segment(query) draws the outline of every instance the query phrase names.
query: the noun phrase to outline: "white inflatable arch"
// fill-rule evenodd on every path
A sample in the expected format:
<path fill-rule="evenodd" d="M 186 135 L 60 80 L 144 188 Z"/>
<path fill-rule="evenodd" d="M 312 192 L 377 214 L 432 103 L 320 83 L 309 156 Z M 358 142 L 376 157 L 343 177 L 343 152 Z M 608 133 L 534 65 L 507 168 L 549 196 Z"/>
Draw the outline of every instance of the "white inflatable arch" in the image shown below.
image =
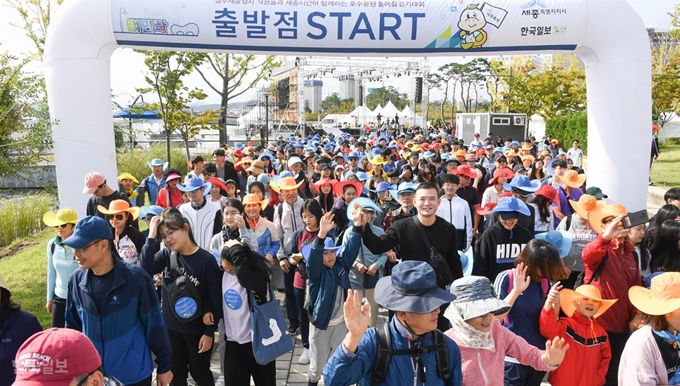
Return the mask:
<path fill-rule="evenodd" d="M 260 54 L 360 56 L 464 56 L 541 54 L 576 52 L 586 64 L 589 127 L 588 184 L 599 186 L 615 200 L 636 211 L 645 207 L 651 137 L 651 57 L 649 40 L 642 20 L 624 0 L 418 0 L 410 1 L 344 0 L 68 0 L 61 6 L 49 28 L 44 60 L 51 115 L 58 123 L 54 130 L 54 146 L 60 203 L 84 215 L 87 197 L 82 191 L 84 175 L 92 171 L 102 172 L 114 187 L 117 174 L 111 105 L 110 57 L 117 47 L 170 50 L 256 53 Z"/>

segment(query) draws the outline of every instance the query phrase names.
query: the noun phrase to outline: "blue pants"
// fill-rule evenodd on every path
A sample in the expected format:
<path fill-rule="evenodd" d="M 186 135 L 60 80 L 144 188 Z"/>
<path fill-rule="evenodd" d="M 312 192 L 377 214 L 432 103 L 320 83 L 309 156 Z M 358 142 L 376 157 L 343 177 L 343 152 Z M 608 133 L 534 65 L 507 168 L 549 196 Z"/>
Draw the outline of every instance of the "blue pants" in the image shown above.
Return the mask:
<path fill-rule="evenodd" d="M 505 386 L 540 386 L 545 375 L 545 372 L 536 370 L 530 366 L 507 362 L 505 362 L 505 377 L 504 382 Z"/>

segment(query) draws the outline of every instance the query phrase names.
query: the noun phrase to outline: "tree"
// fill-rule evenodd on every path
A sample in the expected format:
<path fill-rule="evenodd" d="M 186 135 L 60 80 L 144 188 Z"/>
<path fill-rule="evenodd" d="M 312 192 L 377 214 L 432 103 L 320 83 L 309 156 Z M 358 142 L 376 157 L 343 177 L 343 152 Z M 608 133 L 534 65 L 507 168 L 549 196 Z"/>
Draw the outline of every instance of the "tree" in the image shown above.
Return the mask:
<path fill-rule="evenodd" d="M 51 131 L 52 126 L 43 93 L 42 78 L 33 74 L 23 72 L 23 67 L 30 59 L 19 61 L 14 57 L 5 53 L 0 55 L 0 177 L 13 176 L 24 172 L 30 167 L 46 160 L 43 154 L 44 150 L 52 147 L 53 143 Z"/>
<path fill-rule="evenodd" d="M 680 37 L 680 6 L 676 5 L 674 12 L 670 13 L 671 19 L 671 23 L 674 28 L 669 31 L 670 39 L 664 39 L 658 44 L 652 44 L 652 97 L 653 109 L 656 117 L 657 124 L 662 128 L 680 112 L 680 96 L 677 91 L 680 90 L 680 52 L 677 42 Z"/>
<path fill-rule="evenodd" d="M 378 88 L 366 96 L 366 106 L 371 110 L 375 109 L 378 105 L 385 106 L 390 101 L 394 104 L 397 109 L 402 110 L 408 105 L 407 95 L 399 92 L 397 89 L 392 86 Z"/>
<path fill-rule="evenodd" d="M 332 110 L 338 110 L 340 107 L 342 102 L 341 101 L 338 93 L 332 93 L 332 94 L 328 96 L 323 100 L 321 104 L 321 108 L 322 110 L 330 112 Z"/>
<path fill-rule="evenodd" d="M 218 129 L 218 122 L 220 115 L 217 111 L 207 110 L 197 113 L 196 113 L 191 109 L 181 109 L 183 110 L 173 111 L 171 122 L 175 124 L 173 131 L 175 132 L 182 138 L 185 148 L 187 160 L 192 159 L 189 150 L 189 141 L 198 134 L 201 129 L 210 128 Z M 200 101 L 200 97 L 193 96 Z"/>
<path fill-rule="evenodd" d="M 268 80 L 272 70 L 280 66 L 282 62 L 275 55 L 270 55 L 263 58 L 250 54 L 245 55 L 229 54 L 216 54 L 194 53 L 189 55 L 195 62 L 195 69 L 210 88 L 221 97 L 221 107 L 219 120 L 220 134 L 220 143 L 227 143 L 226 122 L 229 101 L 255 88 L 260 81 Z M 209 80 L 208 72 L 217 74 L 220 82 L 215 84 Z"/>
<path fill-rule="evenodd" d="M 188 155 L 188 138 L 195 136 L 194 126 L 189 124 L 193 121 L 183 112 L 189 109 L 189 102 L 206 99 L 207 95 L 202 91 L 196 88 L 191 90 L 183 84 L 183 78 L 191 74 L 197 63 L 194 55 L 182 52 L 160 51 L 139 51 L 145 55 L 144 62 L 148 69 L 145 79 L 150 87 L 137 89 L 141 94 L 152 93 L 156 94 L 158 102 L 147 104 L 146 109 L 159 111 L 164 124 L 164 130 L 166 137 L 166 153 L 167 161 L 170 162 L 171 155 L 170 142 L 170 136 L 172 132 L 177 132 L 185 141 Z"/>
<path fill-rule="evenodd" d="M 44 47 L 47 30 L 49 24 L 57 6 L 61 5 L 64 0 L 5 0 L 7 6 L 15 10 L 19 15 L 22 21 L 22 25 L 12 24 L 14 26 L 23 29 L 34 45 L 35 51 L 28 53 L 32 60 L 42 61 L 44 53 Z"/>

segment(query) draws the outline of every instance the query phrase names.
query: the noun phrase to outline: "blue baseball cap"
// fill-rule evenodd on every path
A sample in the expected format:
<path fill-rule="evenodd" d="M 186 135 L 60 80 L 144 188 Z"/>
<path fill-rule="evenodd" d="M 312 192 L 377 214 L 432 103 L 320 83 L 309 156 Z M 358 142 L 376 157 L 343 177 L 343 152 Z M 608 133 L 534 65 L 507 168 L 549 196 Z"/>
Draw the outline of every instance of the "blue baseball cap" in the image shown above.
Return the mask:
<path fill-rule="evenodd" d="M 71 236 L 61 242 L 74 249 L 79 249 L 84 247 L 96 240 L 113 240 L 113 234 L 110 226 L 107 221 L 100 217 L 96 216 L 86 216 L 86 217 L 78 221 Z"/>

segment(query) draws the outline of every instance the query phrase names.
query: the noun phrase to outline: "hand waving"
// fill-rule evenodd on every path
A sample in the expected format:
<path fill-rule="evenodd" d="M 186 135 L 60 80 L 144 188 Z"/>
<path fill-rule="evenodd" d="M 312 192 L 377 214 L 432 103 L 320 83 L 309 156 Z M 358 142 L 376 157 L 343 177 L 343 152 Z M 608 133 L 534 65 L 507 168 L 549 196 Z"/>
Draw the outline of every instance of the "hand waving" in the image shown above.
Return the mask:
<path fill-rule="evenodd" d="M 344 317 L 346 326 L 350 334 L 355 337 L 361 337 L 369 326 L 369 320 L 370 304 L 367 303 L 362 306 L 360 297 L 358 292 L 350 289 L 348 292 L 348 297 L 344 304 Z"/>
<path fill-rule="evenodd" d="M 335 227 L 335 223 L 333 221 L 334 215 L 332 212 L 328 212 L 330 213 L 327 213 L 321 217 L 319 233 L 319 237 L 324 238 L 325 238 L 328 233 Z"/>
<path fill-rule="evenodd" d="M 546 348 L 545 352 L 542 357 L 544 363 L 550 366 L 558 366 L 563 361 L 565 354 L 569 347 L 569 344 L 565 342 L 564 338 L 558 337 L 556 336 L 551 342 L 549 339 L 546 343 Z"/>
<path fill-rule="evenodd" d="M 531 281 L 529 276 L 527 276 L 528 267 L 521 263 L 515 268 L 513 268 L 514 279 L 513 284 L 513 289 L 521 293 L 525 291 L 528 287 Z"/>

